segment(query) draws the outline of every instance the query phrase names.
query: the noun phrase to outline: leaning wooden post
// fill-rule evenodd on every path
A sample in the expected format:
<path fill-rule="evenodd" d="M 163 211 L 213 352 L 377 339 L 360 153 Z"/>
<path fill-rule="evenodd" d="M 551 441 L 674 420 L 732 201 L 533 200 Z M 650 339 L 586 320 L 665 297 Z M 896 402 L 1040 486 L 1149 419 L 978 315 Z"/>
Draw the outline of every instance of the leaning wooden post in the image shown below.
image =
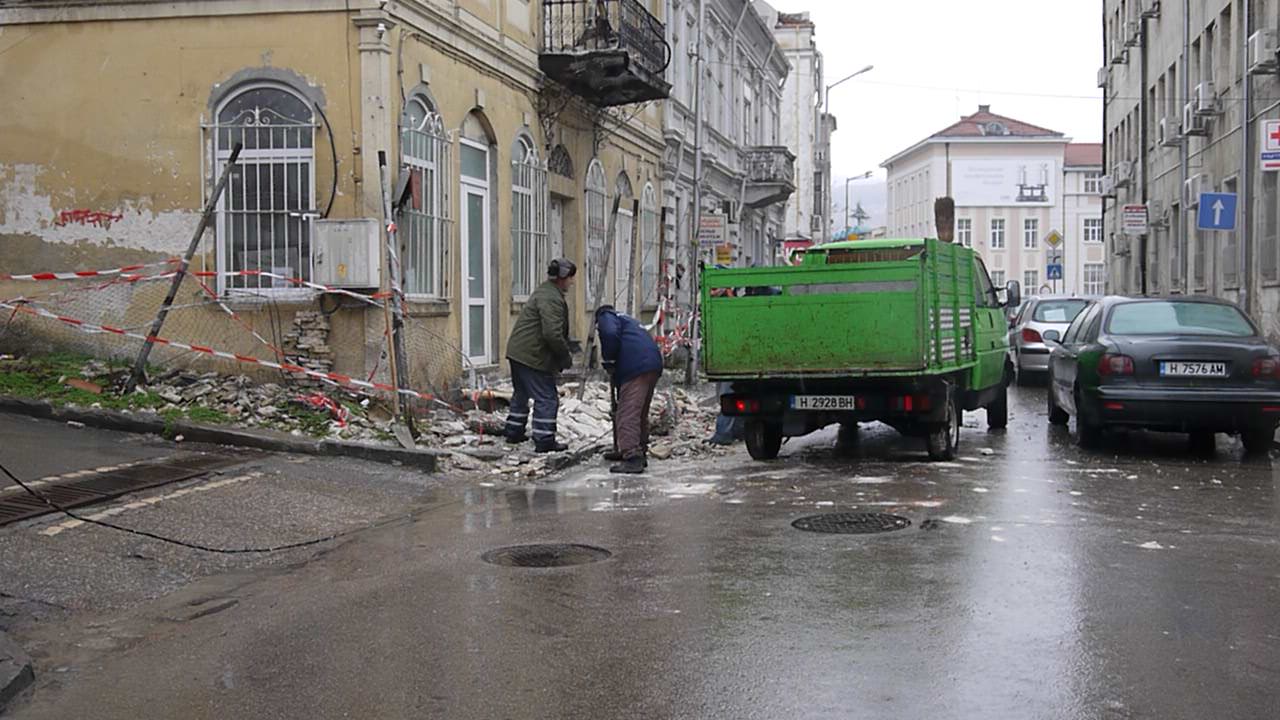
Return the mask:
<path fill-rule="evenodd" d="M 212 218 L 219 200 L 229 180 L 230 173 L 236 163 L 243 147 L 242 143 L 237 142 L 203 210 L 200 220 L 187 249 L 179 264 L 166 297 L 165 297 L 124 387 L 124 393 L 131 393 L 145 377 L 145 369 L 149 355 L 165 321 L 185 276 L 187 269 Z"/>
<path fill-rule="evenodd" d="M 401 270 L 397 245 L 397 225 L 394 218 L 393 200 L 390 195 L 390 172 L 385 151 L 379 150 L 378 157 L 386 239 L 385 247 L 387 283 L 389 297 L 384 299 L 384 308 L 390 307 L 390 314 L 391 372 L 393 386 L 397 389 L 396 405 L 400 408 L 411 436 L 416 438 L 417 434 L 408 394 L 402 391 L 408 390 L 407 371 L 407 356 L 404 346 L 404 297 L 400 281 Z M 407 443 L 401 438 L 402 443 L 412 448 L 413 443 Z"/>

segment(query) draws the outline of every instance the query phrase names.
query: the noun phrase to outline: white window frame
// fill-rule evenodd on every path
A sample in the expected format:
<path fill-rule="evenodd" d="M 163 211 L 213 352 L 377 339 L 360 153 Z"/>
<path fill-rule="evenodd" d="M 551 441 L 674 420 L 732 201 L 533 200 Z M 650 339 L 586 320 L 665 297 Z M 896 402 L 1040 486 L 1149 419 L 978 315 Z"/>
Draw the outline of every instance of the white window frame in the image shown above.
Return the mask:
<path fill-rule="evenodd" d="M 989 224 L 989 247 L 993 250 L 1004 250 L 1006 246 L 1005 240 L 1006 222 L 1005 218 L 992 218 Z"/>
<path fill-rule="evenodd" d="M 408 100 L 424 112 L 424 119 L 414 127 L 410 127 L 407 107 L 401 130 L 401 154 L 404 171 L 410 174 L 411 188 L 415 183 L 420 190 L 422 209 L 414 208 L 412 201 L 401 210 L 401 275 L 406 298 L 415 301 L 445 301 L 448 297 L 449 257 L 452 204 L 449 189 L 450 185 L 452 141 L 431 101 L 423 95 L 415 94 Z M 417 273 L 424 268 L 429 272 L 421 281 Z"/>
<path fill-rule="evenodd" d="M 1083 192 L 1086 194 L 1101 194 L 1102 190 L 1102 179 L 1103 173 L 1100 171 L 1089 171 L 1084 174 L 1084 179 Z"/>
<path fill-rule="evenodd" d="M 642 193 L 642 218 L 641 223 L 642 244 L 640 269 L 641 273 L 641 301 L 636 305 L 643 310 L 656 308 L 659 302 L 657 291 L 661 263 L 660 230 L 660 216 L 657 204 L 656 191 L 652 183 L 646 183 Z"/>
<path fill-rule="evenodd" d="M 274 272 L 279 268 L 288 268 L 293 279 L 312 280 L 314 268 L 314 250 L 311 221 L 319 216 L 316 206 L 315 179 L 316 111 L 312 102 L 292 87 L 279 82 L 262 81 L 243 84 L 219 102 L 213 113 L 213 124 L 207 129 L 211 132 L 214 162 L 214 177 L 219 177 L 230 158 L 232 147 L 223 146 L 221 135 L 226 131 L 232 143 L 246 139 L 248 133 L 257 133 L 259 146 L 265 130 L 270 147 L 250 147 L 247 142 L 237 160 L 237 166 L 218 202 L 215 226 L 215 266 L 217 273 L 217 292 L 222 295 L 267 296 L 277 300 L 303 300 L 314 296 L 314 291 L 286 280 L 257 276 L 233 276 L 233 273 L 256 270 Z M 285 93 L 303 104 L 311 117 L 307 122 L 291 121 L 265 107 L 254 108 L 248 123 L 222 124 L 221 115 L 228 106 L 247 93 L 264 89 Z M 275 208 L 274 170 L 269 172 L 271 182 L 265 194 L 270 200 L 271 209 L 262 210 L 263 188 L 258 188 L 255 211 L 245 210 L 249 198 L 244 180 L 252 167 L 255 172 L 264 165 L 270 167 L 282 165 L 286 168 L 286 199 L 283 207 Z M 276 265 L 275 242 L 271 243 L 272 260 L 269 267 L 261 267 L 262 240 L 261 231 L 264 216 L 282 216 L 285 224 L 285 262 L 296 259 L 299 267 Z M 246 236 L 250 216 L 257 218 L 259 265 L 253 268 L 231 256 L 231 231 L 239 221 L 242 233 Z M 290 164 L 307 167 L 305 179 L 300 166 L 293 177 L 299 187 L 305 185 L 309 200 L 308 207 L 288 208 L 288 168 Z M 297 222 L 297 257 L 291 258 L 290 228 Z M 285 128 L 284 148 L 274 147 L 275 130 Z M 296 147 L 289 147 L 288 133 L 291 128 L 298 132 Z M 308 139 L 308 147 L 302 147 L 303 132 Z"/>
<path fill-rule="evenodd" d="M 973 247 L 972 232 L 972 218 L 958 218 L 956 228 L 956 240 L 963 246 L 969 248 Z"/>
<path fill-rule="evenodd" d="M 1006 271 L 1002 270 L 992 270 L 989 274 L 992 284 L 997 289 L 1002 289 L 1006 284 Z"/>
<path fill-rule="evenodd" d="M 1039 274 L 1038 270 L 1024 270 L 1023 277 L 1023 287 L 1026 292 L 1031 293 L 1036 292 L 1039 286 Z"/>
<path fill-rule="evenodd" d="M 1024 223 L 1023 232 L 1024 250 L 1035 250 L 1039 248 L 1039 218 L 1025 218 Z"/>
<path fill-rule="evenodd" d="M 513 299 L 519 301 L 526 300 L 537 287 L 540 276 L 551 260 L 548 235 L 548 219 L 549 195 L 546 164 L 539 160 L 534 141 L 522 133 L 516 140 L 512 165 L 512 285 Z"/>
<path fill-rule="evenodd" d="M 604 265 L 608 228 L 608 189 L 603 166 L 598 158 L 593 158 L 588 167 L 585 180 L 585 237 L 583 262 L 587 281 L 585 290 L 588 298 L 594 298 L 600 287 L 601 278 L 606 278 L 607 269 Z"/>
<path fill-rule="evenodd" d="M 1105 284 L 1106 272 L 1104 263 L 1085 263 L 1082 267 L 1082 294 L 1087 295 L 1102 295 L 1105 291 Z"/>
<path fill-rule="evenodd" d="M 1084 218 L 1082 228 L 1082 238 L 1083 242 L 1097 244 L 1102 243 L 1103 239 L 1103 225 L 1102 218 Z"/>

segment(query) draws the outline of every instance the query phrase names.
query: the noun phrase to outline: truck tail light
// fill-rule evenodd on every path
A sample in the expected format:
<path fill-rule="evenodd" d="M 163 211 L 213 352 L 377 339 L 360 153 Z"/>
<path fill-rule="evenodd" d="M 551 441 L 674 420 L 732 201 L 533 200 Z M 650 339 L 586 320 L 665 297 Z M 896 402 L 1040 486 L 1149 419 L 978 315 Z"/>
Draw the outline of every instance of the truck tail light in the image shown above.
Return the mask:
<path fill-rule="evenodd" d="M 743 415 L 748 414 L 757 414 L 760 410 L 760 405 L 759 400 L 747 398 L 737 398 L 733 400 L 733 408 L 737 414 Z"/>
<path fill-rule="evenodd" d="M 907 413 L 920 412 L 929 412 L 932 408 L 932 400 L 930 396 L 926 394 L 919 394 L 917 395 L 905 395 L 896 399 L 896 409 Z"/>
<path fill-rule="evenodd" d="M 1042 342 L 1042 336 L 1037 330 L 1030 328 L 1024 328 L 1021 333 L 1022 341 L 1026 343 L 1038 343 Z"/>
<path fill-rule="evenodd" d="M 1257 358 L 1253 364 L 1252 370 L 1254 378 L 1280 379 L 1280 358 L 1273 357 Z"/>
<path fill-rule="evenodd" d="M 1133 359 L 1127 355 L 1107 353 L 1102 356 L 1099 361 L 1097 370 L 1100 376 L 1129 376 L 1133 375 L 1135 371 L 1135 367 Z"/>

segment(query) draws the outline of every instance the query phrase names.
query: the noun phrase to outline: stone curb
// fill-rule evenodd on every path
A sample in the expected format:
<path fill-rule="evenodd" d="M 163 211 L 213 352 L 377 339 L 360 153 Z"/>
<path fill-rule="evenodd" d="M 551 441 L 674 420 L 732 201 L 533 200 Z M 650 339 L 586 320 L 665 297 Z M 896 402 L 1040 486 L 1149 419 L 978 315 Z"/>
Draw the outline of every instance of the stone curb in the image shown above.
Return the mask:
<path fill-rule="evenodd" d="M 414 450 L 342 441 L 305 439 L 273 431 L 236 429 L 182 421 L 169 423 L 157 415 L 149 412 L 127 413 L 109 410 L 58 406 L 46 401 L 0 396 L 0 411 L 63 422 L 75 422 L 96 428 L 135 433 L 163 435 L 167 432 L 182 435 L 185 441 L 253 448 L 274 452 L 337 457 L 348 457 L 383 463 L 397 463 L 429 472 L 437 471 L 442 453 L 431 450 Z"/>
<path fill-rule="evenodd" d="M 4 711 L 6 705 L 20 694 L 34 682 L 34 672 L 30 659 L 25 652 L 4 633 L 0 631 L 0 714 Z"/>

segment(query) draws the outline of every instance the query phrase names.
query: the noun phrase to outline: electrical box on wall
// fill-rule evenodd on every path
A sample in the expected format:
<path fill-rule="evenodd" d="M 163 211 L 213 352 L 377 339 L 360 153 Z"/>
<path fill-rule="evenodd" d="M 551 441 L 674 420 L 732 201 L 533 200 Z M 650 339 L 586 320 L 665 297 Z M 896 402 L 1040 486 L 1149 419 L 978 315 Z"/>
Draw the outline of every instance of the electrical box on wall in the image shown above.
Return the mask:
<path fill-rule="evenodd" d="M 315 282 L 329 286 L 351 289 L 380 288 L 381 252 L 381 228 L 378 220 L 369 218 L 357 219 L 326 219 L 313 221 L 313 251 Z"/>

